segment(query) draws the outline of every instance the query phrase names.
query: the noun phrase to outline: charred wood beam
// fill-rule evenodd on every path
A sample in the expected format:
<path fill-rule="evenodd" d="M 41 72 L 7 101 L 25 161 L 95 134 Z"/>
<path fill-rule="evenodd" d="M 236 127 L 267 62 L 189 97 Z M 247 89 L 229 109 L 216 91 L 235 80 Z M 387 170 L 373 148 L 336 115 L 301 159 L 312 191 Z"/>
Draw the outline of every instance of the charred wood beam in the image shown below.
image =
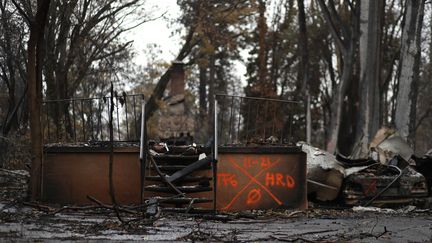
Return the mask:
<path fill-rule="evenodd" d="M 177 187 L 167 180 L 166 176 L 161 172 L 157 164 L 152 156 L 150 155 L 149 157 L 150 161 L 155 168 L 156 171 L 162 180 L 173 190 L 178 194 L 184 196 L 184 193 L 180 191 Z"/>
<path fill-rule="evenodd" d="M 183 178 L 189 175 L 195 171 L 210 165 L 209 164 L 214 160 L 210 157 L 206 157 L 202 159 L 195 162 L 176 172 L 172 175 L 167 178 L 167 181 L 171 182 L 171 183 Z"/>

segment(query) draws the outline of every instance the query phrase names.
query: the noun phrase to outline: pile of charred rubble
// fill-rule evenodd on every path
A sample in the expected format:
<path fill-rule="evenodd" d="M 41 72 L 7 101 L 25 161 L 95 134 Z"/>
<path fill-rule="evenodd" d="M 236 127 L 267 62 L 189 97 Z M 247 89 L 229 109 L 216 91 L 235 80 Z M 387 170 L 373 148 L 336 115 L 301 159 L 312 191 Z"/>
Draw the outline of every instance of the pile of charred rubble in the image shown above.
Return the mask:
<path fill-rule="evenodd" d="M 148 183 L 145 190 L 154 194 L 142 205 L 109 205 L 95 200 L 98 205 L 86 206 L 71 206 L 47 205 L 34 202 L 26 202 L 27 187 L 30 176 L 26 171 L 0 169 L 0 239 L 95 239 L 142 240 L 219 241 L 267 241 L 310 242 L 337 242 L 341 240 L 364 242 L 376 241 L 386 239 L 392 241 L 396 239 L 402 242 L 409 240 L 430 240 L 430 225 L 432 173 L 432 153 L 429 152 L 422 157 L 417 157 L 396 131 L 389 129 L 380 129 L 370 146 L 368 158 L 355 160 L 338 155 L 333 155 L 304 143 L 296 144 L 307 156 L 307 190 L 309 205 L 308 210 L 288 209 L 253 210 L 237 212 L 227 212 L 214 215 L 209 208 L 201 208 L 197 205 L 212 203 L 212 182 L 210 174 L 194 175 L 190 171 L 198 170 L 212 172 L 207 167 L 211 158 L 202 156 L 209 152 L 198 146 L 178 145 L 174 146 L 164 143 L 150 143 L 150 159 L 155 171 L 145 177 Z M 177 194 L 172 197 L 160 197 L 161 193 L 172 192 Z M 374 216 L 376 212 L 393 215 L 382 215 L 382 221 L 378 216 Z M 195 161 L 192 167 L 183 165 Z M 190 195 L 194 193 L 202 193 L 200 197 Z M 179 172 L 167 176 L 174 169 Z M 338 210 L 338 208 L 352 208 L 352 210 Z M 180 159 L 183 164 L 173 164 Z M 407 214 L 416 216 L 408 219 Z M 388 207 L 400 208 L 395 210 Z"/>
<path fill-rule="evenodd" d="M 413 150 L 398 134 L 395 130 L 384 128 L 379 131 L 370 145 L 369 158 L 361 159 L 352 159 L 339 155 L 335 156 L 324 151 L 301 142 L 297 144 L 307 155 L 307 189 L 308 199 L 315 205 L 368 206 L 383 207 L 396 207 L 411 205 L 422 208 L 428 208 L 432 206 L 432 150 L 421 157 L 415 156 Z M 29 174 L 25 171 L 0 169 L 0 197 L 1 201 L 22 200 L 26 197 Z M 157 149 L 157 144 L 152 144 L 153 152 L 152 157 L 162 157 L 164 147 Z M 192 147 L 187 151 L 182 151 L 184 158 L 184 154 L 196 154 L 196 148 Z M 147 190 L 154 189 L 161 189 L 148 186 Z M 205 189 L 211 190 L 207 182 Z M 186 206 L 191 202 L 185 202 Z"/>
<path fill-rule="evenodd" d="M 5 201 L 11 201 L 22 200 L 27 197 L 28 183 L 30 176 L 28 172 L 24 170 L 9 170 L 0 168 L 0 202 Z"/>
<path fill-rule="evenodd" d="M 429 208 L 431 204 L 432 168 L 432 151 L 427 152 L 423 157 L 416 157 L 413 150 L 399 135 L 394 129 L 382 128 L 377 133 L 369 147 L 369 157 L 362 159 L 352 159 L 339 155 L 335 156 L 306 144 L 302 144 L 303 151 L 307 153 L 308 179 L 308 193 L 309 199 L 319 202 L 331 202 L 349 206 L 399 207 L 406 205 Z"/>

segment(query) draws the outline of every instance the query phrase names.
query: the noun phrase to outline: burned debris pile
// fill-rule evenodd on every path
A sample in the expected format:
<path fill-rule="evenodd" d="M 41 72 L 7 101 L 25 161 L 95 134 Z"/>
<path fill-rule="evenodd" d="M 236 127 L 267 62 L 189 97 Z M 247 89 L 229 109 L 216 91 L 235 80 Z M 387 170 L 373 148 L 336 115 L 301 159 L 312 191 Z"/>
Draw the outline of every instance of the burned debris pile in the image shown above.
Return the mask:
<path fill-rule="evenodd" d="M 421 199 L 425 199 L 428 195 L 428 190 L 425 177 L 416 171 L 411 167 L 407 167 L 402 170 L 395 166 L 387 166 L 379 164 L 375 164 L 362 171 L 348 177 L 347 177 L 342 190 L 342 196 L 346 204 L 351 205 L 362 205 L 362 201 L 365 206 L 373 205 L 378 206 L 396 206 L 415 203 L 418 204 Z"/>
<path fill-rule="evenodd" d="M 199 135 L 179 127 L 177 116 L 185 111 L 177 102 L 171 106 L 170 123 L 161 129 L 166 131 L 166 137 L 152 140 L 145 134 L 144 102 L 141 96 L 117 96 L 111 93 L 109 105 L 107 99 L 71 100 L 72 105 L 88 102 L 91 115 L 83 115 L 86 109 L 74 110 L 80 115 L 71 119 L 71 127 L 76 126 L 69 135 L 61 135 L 69 129 L 54 126 L 49 115 L 45 133 L 47 137 L 44 152 L 40 201 L 8 204 L 0 203 L 0 222 L 12 222 L 18 224 L 25 222 L 40 222 L 41 214 L 56 224 L 66 218 L 73 231 L 82 238 L 89 236 L 80 232 L 86 223 L 79 222 L 70 223 L 78 217 L 94 220 L 93 232 L 98 238 L 102 232 L 112 230 L 122 235 L 135 234 L 148 236 L 151 230 L 168 232 L 164 239 L 177 240 L 225 240 L 250 239 L 252 224 L 261 224 L 257 231 L 269 222 L 275 226 L 271 232 L 255 235 L 253 239 L 264 240 L 296 241 L 309 234 L 314 239 L 346 239 L 366 237 L 377 239 L 392 233 L 383 224 L 379 232 L 364 228 L 352 236 L 344 238 L 347 232 L 341 231 L 338 224 L 329 230 L 327 220 L 324 227 L 314 230 L 305 224 L 310 220 L 321 223 L 329 218 L 341 220 L 350 217 L 363 220 L 376 212 L 402 215 L 419 212 L 417 207 L 430 207 L 432 172 L 432 154 L 415 157 L 413 151 L 399 136 L 395 130 L 381 129 L 372 143 L 366 156 L 358 158 L 333 155 L 305 143 L 297 143 L 295 115 L 279 116 L 277 112 L 298 105 L 288 101 L 222 95 L 217 99 L 214 120 L 214 133 L 206 136 L 205 146 L 196 145 L 193 141 Z M 28 173 L 17 171 L 0 170 L 1 198 L 14 198 L 22 202 L 27 190 Z M 183 228 L 188 221 L 197 222 L 223 222 L 224 226 L 235 227 L 248 233 L 204 231 L 198 226 L 185 232 L 173 232 L 172 227 Z M 279 221 L 287 225 L 297 221 L 305 223 L 296 224 L 302 231 L 280 230 Z M 103 114 L 103 104 L 112 112 L 110 118 Z M 394 206 L 407 208 L 396 210 L 378 208 Z M 101 105 L 97 114 L 93 112 L 94 104 Z M 261 107 L 266 118 L 261 119 L 261 114 L 256 107 Z M 10 209 L 17 211 L 20 217 L 10 213 Z M 140 116 L 138 100 L 142 101 Z M 250 111 L 242 115 L 241 110 Z M 335 210 L 341 208 L 353 210 Z"/>
<path fill-rule="evenodd" d="M 430 207 L 431 173 L 432 158 L 428 153 L 420 158 L 416 157 L 411 149 L 395 130 L 383 128 L 378 131 L 370 146 L 370 152 L 368 158 L 354 159 L 347 158 L 341 155 L 334 156 L 326 152 L 312 147 L 306 144 L 301 144 L 308 155 L 308 195 L 317 201 L 326 202 L 331 201 L 350 206 L 373 206 L 384 207 L 401 206 L 409 204 L 424 207 Z"/>
<path fill-rule="evenodd" d="M 298 146 L 263 145 L 235 146 L 220 146 L 216 172 L 214 168 L 214 158 L 209 148 L 200 147 L 195 145 L 187 146 L 168 146 L 163 143 L 155 143 L 150 146 L 150 153 L 149 162 L 146 170 L 144 194 L 146 200 L 151 199 L 158 201 L 163 211 L 184 213 L 227 212 L 237 212 L 247 210 L 286 208 L 307 209 L 306 193 L 306 156 Z"/>
<path fill-rule="evenodd" d="M 144 195 L 146 200 L 152 200 L 164 206 L 164 210 L 170 212 L 195 213 L 204 213 L 212 212 L 212 205 L 213 200 L 212 169 L 212 158 L 207 156 L 204 149 L 195 145 L 187 146 L 169 146 L 165 143 L 158 143 L 150 142 L 149 158 L 149 162 L 146 168 Z M 205 203 L 207 207 L 201 207 Z"/>
<path fill-rule="evenodd" d="M 30 176 L 28 172 L 24 170 L 9 170 L 0 168 L 0 197 L 1 201 L 5 201 L 22 200 L 26 199 L 27 195 L 28 187 L 28 181 Z"/>
<path fill-rule="evenodd" d="M 219 146 L 219 158 L 215 177 L 212 150 L 208 147 L 149 141 L 142 195 L 140 189 L 140 168 L 137 160 L 139 149 L 137 143 L 115 143 L 114 154 L 116 163 L 114 179 L 118 204 L 112 204 L 107 196 L 107 177 L 106 172 L 107 144 L 103 142 L 89 142 L 67 147 L 63 144 L 46 146 L 45 196 L 48 201 L 41 203 L 32 202 L 11 206 L 0 203 L 0 222 L 10 227 L 22 227 L 26 229 L 20 234 L 5 234 L 7 229 L 0 227 L 0 236 L 13 238 L 26 237 L 49 237 L 57 239 L 129 239 L 234 241 L 239 240 L 278 240 L 283 241 L 383 239 L 398 234 L 397 229 L 403 229 L 404 225 L 389 227 L 390 222 L 398 222 L 408 215 L 421 215 L 417 222 L 424 223 L 431 210 L 421 211 L 418 207 L 429 207 L 431 154 L 419 157 L 399 153 L 397 149 L 384 149 L 385 139 L 375 147 L 368 158 L 354 159 L 333 155 L 304 143 L 281 145 L 274 137 L 243 145 Z M 18 197 L 23 198 L 29 175 L 25 172 L 0 170 L 0 182 L 9 186 L 4 197 Z M 67 227 L 68 234 L 58 231 L 45 236 L 46 225 Z M 373 221 L 376 213 L 382 214 L 386 221 Z M 379 207 L 408 205 L 400 209 L 384 209 Z M 340 225 L 348 225 L 356 230 L 349 230 Z M 308 205 L 306 193 L 313 202 Z M 393 141 L 397 133 L 388 136 Z M 339 210 L 342 206 L 353 210 Z M 261 227 L 269 230 L 260 232 Z M 422 231 L 429 230 L 422 226 Z M 143 203 L 139 202 L 143 195 Z"/>

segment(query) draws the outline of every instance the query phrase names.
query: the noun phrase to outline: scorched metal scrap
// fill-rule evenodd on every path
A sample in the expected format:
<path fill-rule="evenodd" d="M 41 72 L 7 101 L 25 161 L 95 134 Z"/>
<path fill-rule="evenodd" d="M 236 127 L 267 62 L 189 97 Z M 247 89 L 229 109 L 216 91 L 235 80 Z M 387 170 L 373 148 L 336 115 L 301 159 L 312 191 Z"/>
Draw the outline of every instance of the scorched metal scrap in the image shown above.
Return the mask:
<path fill-rule="evenodd" d="M 417 199 L 429 196 L 425 177 L 409 166 L 404 170 L 397 169 L 397 167 L 376 164 L 362 171 L 349 176 L 346 179 L 342 191 L 342 196 L 346 204 L 351 205 L 356 205 L 365 204 L 388 186 L 390 187 L 383 192 L 377 199 L 371 202 L 374 205 L 379 206 L 395 204 L 403 204 L 410 203 Z M 398 180 L 392 183 L 401 172 L 402 174 Z"/>

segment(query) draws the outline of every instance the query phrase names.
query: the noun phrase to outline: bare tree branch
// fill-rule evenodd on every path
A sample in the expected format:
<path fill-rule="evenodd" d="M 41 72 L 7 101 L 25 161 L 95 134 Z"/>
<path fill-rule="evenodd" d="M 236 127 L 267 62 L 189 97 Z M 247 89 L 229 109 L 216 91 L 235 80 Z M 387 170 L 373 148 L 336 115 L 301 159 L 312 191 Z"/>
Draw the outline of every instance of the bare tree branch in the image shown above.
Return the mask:
<path fill-rule="evenodd" d="M 337 31 L 336 26 L 332 19 L 329 9 L 324 2 L 324 0 L 317 0 L 324 15 L 324 17 L 326 21 L 330 27 L 330 31 L 336 43 L 336 44 L 342 53 L 345 54 L 346 52 L 346 48 L 344 43 Z"/>
<path fill-rule="evenodd" d="M 30 25 L 31 21 L 32 23 L 32 18 L 29 18 L 31 17 L 27 15 L 27 14 L 16 1 L 17 0 L 11 0 L 14 5 L 18 11 L 26 20 L 28 25 Z"/>

